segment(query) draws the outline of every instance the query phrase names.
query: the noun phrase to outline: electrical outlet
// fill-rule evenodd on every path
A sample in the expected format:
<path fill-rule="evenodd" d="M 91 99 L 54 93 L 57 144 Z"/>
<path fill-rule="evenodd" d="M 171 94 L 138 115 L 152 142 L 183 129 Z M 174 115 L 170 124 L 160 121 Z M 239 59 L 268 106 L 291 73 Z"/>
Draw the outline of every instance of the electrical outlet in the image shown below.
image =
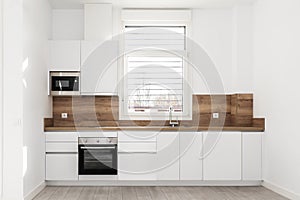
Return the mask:
<path fill-rule="evenodd" d="M 65 119 L 68 118 L 68 113 L 61 113 L 61 118 Z"/>
<path fill-rule="evenodd" d="M 213 113 L 213 118 L 215 119 L 219 118 L 219 113 Z"/>

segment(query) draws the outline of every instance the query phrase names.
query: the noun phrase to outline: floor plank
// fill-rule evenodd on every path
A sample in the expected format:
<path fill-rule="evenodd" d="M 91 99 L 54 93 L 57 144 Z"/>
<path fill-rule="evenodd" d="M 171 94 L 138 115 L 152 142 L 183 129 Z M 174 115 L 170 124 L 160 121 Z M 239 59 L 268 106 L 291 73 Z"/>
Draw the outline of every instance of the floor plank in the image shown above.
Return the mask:
<path fill-rule="evenodd" d="M 167 200 L 166 196 L 164 194 L 160 189 L 160 187 L 156 186 L 154 187 L 149 187 L 148 190 L 149 188 L 149 192 L 150 194 L 152 199 L 155 200 Z"/>
<path fill-rule="evenodd" d="M 122 192 L 122 200 L 136 200 L 138 199 L 137 196 L 135 189 L 135 187 L 126 187 L 128 186 L 124 187 L 121 188 Z"/>
<path fill-rule="evenodd" d="M 65 199 L 66 194 L 67 194 L 69 189 L 71 188 L 68 187 L 59 187 L 51 196 L 49 199 L 50 200 L 61 200 Z"/>
<path fill-rule="evenodd" d="M 80 200 L 94 200 L 95 192 L 96 194 L 97 187 L 84 187 L 80 194 L 79 198 L 77 199 Z"/>
<path fill-rule="evenodd" d="M 70 187 L 64 199 L 65 200 L 78 200 L 82 191 L 83 191 L 83 187 Z"/>
<path fill-rule="evenodd" d="M 108 200 L 121 200 L 122 198 L 122 193 L 121 189 L 122 191 L 121 187 L 110 187 L 108 198 Z"/>
<path fill-rule="evenodd" d="M 48 186 L 33 199 L 36 200 L 105 200 L 287 200 L 287 199 L 263 187 L 192 187 L 161 187 L 157 186 L 151 187 L 141 187 L 143 186 L 135 187 L 131 186 L 121 187 L 58 187 Z"/>
<path fill-rule="evenodd" d="M 56 190 L 58 190 L 59 187 L 46 187 L 44 190 L 35 197 L 35 200 L 48 200 Z"/>
<path fill-rule="evenodd" d="M 108 198 L 110 188 L 108 187 L 98 187 L 95 194 L 94 199 L 95 200 L 107 200 Z"/>
<path fill-rule="evenodd" d="M 149 188 L 148 187 L 144 187 L 140 186 L 141 187 L 135 187 L 135 189 L 137 196 L 138 200 L 152 200 L 151 195 L 149 192 Z"/>

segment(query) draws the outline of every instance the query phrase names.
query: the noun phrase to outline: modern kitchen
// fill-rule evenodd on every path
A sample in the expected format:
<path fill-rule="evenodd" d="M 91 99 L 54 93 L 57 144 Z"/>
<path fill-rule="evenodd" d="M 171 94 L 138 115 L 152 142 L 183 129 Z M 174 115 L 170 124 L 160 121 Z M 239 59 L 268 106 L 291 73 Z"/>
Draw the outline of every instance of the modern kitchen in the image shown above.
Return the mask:
<path fill-rule="evenodd" d="M 161 1 L 139 0 L 3 0 L 0 4 L 1 15 L 0 34 L 1 91 L 0 200 L 103 199 L 157 200 L 178 199 L 229 199 L 257 200 L 270 199 L 278 200 L 300 199 L 299 143 L 300 137 L 297 130 L 298 96 L 297 92 L 299 81 L 297 74 L 299 62 L 297 53 L 300 49 L 300 2 L 296 0 L 172 0 Z"/>

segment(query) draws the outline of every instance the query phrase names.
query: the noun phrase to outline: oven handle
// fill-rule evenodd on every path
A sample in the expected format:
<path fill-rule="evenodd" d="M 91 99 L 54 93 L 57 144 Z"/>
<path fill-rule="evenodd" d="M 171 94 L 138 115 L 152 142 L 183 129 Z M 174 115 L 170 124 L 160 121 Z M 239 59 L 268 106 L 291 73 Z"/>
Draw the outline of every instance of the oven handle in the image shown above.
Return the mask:
<path fill-rule="evenodd" d="M 82 149 L 88 150 L 101 149 L 115 149 L 115 147 L 79 147 Z"/>

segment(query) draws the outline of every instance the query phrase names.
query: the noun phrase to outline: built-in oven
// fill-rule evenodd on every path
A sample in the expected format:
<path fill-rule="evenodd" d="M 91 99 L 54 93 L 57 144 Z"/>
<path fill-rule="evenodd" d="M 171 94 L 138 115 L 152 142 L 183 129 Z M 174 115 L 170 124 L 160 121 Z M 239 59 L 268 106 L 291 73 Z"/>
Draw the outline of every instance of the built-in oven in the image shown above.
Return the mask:
<path fill-rule="evenodd" d="M 57 72 L 52 71 L 51 73 L 50 71 L 50 87 L 51 95 L 55 96 L 60 95 L 80 95 L 80 72 Z"/>
<path fill-rule="evenodd" d="M 79 175 L 118 175 L 118 168 L 117 164 L 118 162 L 117 157 L 118 159 L 117 152 L 118 152 L 117 147 L 117 137 L 110 137 L 90 138 L 86 138 L 80 137 L 78 146 L 79 158 Z"/>

